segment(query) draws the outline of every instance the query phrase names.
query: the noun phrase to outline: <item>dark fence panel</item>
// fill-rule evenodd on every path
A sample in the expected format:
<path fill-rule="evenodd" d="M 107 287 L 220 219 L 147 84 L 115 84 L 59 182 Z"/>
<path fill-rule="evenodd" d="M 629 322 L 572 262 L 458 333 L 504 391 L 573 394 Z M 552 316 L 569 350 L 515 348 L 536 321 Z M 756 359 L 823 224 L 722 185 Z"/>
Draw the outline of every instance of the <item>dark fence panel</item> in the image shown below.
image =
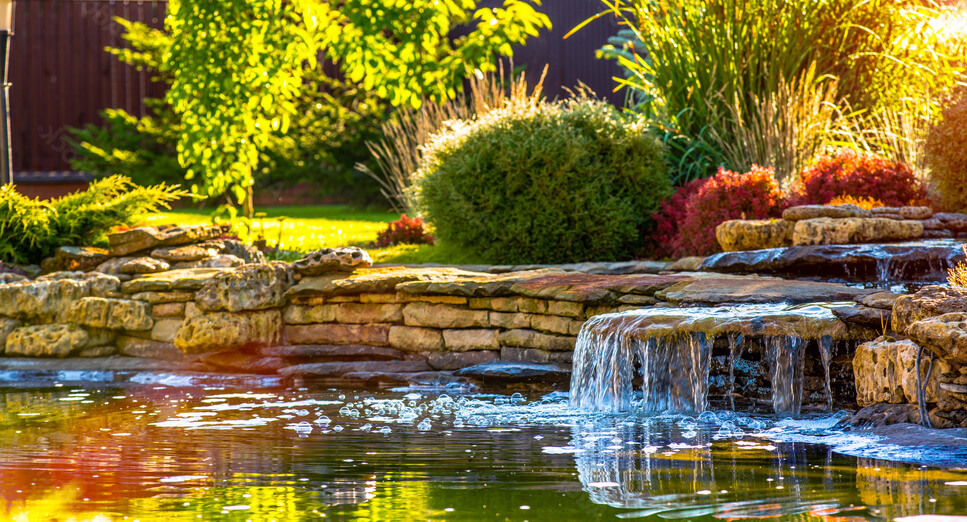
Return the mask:
<path fill-rule="evenodd" d="M 11 101 L 10 105 L 14 171 L 68 171 L 71 152 L 66 141 L 66 126 L 81 127 L 89 123 L 102 124 L 98 112 L 106 108 L 122 108 L 135 115 L 144 115 L 143 97 L 162 97 L 165 86 L 151 81 L 148 73 L 137 71 L 104 51 L 105 46 L 123 46 L 121 26 L 113 21 L 116 16 L 158 27 L 163 24 L 166 2 L 162 0 L 17 0 L 10 60 Z M 612 77 L 621 74 L 615 63 L 595 59 L 594 52 L 618 30 L 612 16 L 600 18 L 565 41 L 562 37 L 576 25 L 604 7 L 600 0 L 544 0 L 541 10 L 551 17 L 554 29 L 516 50 L 515 64 L 525 66 L 532 83 L 536 81 L 545 64 L 550 64 L 543 92 L 551 98 L 567 95 L 565 89 L 583 82 L 599 94 L 620 103 L 622 94 L 610 94 L 615 84 Z"/>
<path fill-rule="evenodd" d="M 66 142 L 66 126 L 80 127 L 89 123 L 101 123 L 98 111 L 111 107 L 122 108 L 136 115 L 144 113 L 143 98 L 163 96 L 164 86 L 150 81 L 149 75 L 120 62 L 103 50 L 107 46 L 122 46 L 122 27 L 113 20 L 115 16 L 160 27 L 163 22 L 165 3 L 149 1 L 70 0 L 17 0 L 9 70 L 12 155 L 14 171 L 44 171 L 65 170 L 69 168 L 70 150 Z"/>

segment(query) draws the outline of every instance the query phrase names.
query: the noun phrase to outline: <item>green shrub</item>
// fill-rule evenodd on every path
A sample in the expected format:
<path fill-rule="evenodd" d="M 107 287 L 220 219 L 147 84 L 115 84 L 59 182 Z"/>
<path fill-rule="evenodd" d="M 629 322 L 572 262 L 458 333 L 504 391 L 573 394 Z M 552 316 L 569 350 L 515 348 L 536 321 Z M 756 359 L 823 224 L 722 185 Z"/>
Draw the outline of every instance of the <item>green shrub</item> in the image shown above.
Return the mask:
<path fill-rule="evenodd" d="M 435 136 L 428 145 L 422 168 L 417 173 L 411 193 L 442 241 L 475 253 L 493 263 L 554 263 L 631 258 L 640 247 L 645 230 L 651 225 L 651 215 L 671 189 L 661 143 L 646 131 L 641 120 L 631 120 L 603 102 L 584 97 L 566 102 L 509 104 L 469 122 L 460 122 L 453 131 Z"/>
<path fill-rule="evenodd" d="M 88 189 L 46 202 L 21 195 L 11 184 L 0 187 L 0 261 L 25 264 L 36 263 L 51 255 L 61 246 L 84 246 L 102 244 L 108 232 L 113 226 L 134 224 L 140 216 L 168 207 L 169 202 L 188 195 L 175 186 L 161 185 L 142 187 L 133 185 L 129 179 L 122 176 L 113 176 L 93 181 Z"/>
<path fill-rule="evenodd" d="M 938 201 L 945 210 L 961 212 L 967 212 L 967 89 L 962 89 L 950 101 L 943 111 L 942 116 L 928 131 L 925 147 L 925 160 L 929 169 L 929 179 L 935 190 Z"/>

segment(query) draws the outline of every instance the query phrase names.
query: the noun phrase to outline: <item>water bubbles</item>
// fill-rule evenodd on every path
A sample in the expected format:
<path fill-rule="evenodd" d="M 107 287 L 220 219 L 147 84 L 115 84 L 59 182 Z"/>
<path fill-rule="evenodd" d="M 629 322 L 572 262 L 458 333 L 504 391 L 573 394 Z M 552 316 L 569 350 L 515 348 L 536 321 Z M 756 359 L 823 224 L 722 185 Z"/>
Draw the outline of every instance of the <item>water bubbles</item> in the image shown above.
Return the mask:
<path fill-rule="evenodd" d="M 289 429 L 294 431 L 301 436 L 305 436 L 311 433 L 313 429 L 310 423 L 303 421 L 298 423 L 292 424 L 285 426 L 285 429 Z"/>
<path fill-rule="evenodd" d="M 417 425 L 417 429 L 421 431 L 427 431 L 431 429 L 432 428 L 432 424 L 430 420 L 431 419 L 424 419 Z"/>
<path fill-rule="evenodd" d="M 510 398 L 511 405 L 512 404 L 519 405 L 524 403 L 527 401 L 526 400 L 522 394 L 518 392 L 519 393 L 513 393 Z"/>
<path fill-rule="evenodd" d="M 392 429 L 388 426 L 382 426 L 378 431 L 383 434 L 388 434 L 392 432 Z"/>
<path fill-rule="evenodd" d="M 322 425 L 327 425 L 331 423 L 332 422 L 330 418 L 326 415 L 322 415 L 313 421 L 317 424 Z"/>
<path fill-rule="evenodd" d="M 336 432 L 340 432 L 344 430 L 343 426 L 339 425 L 337 425 L 333 427 L 332 430 Z"/>
<path fill-rule="evenodd" d="M 744 431 L 731 421 L 724 421 L 719 429 L 713 437 L 714 439 L 719 440 L 731 438 L 741 437 L 745 435 Z"/>

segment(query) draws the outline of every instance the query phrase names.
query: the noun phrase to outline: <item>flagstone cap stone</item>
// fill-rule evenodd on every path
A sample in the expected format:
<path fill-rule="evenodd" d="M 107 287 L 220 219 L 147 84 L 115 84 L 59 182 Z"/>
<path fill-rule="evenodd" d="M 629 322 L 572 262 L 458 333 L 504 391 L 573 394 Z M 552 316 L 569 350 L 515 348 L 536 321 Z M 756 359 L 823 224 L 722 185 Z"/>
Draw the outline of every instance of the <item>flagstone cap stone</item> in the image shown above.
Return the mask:
<path fill-rule="evenodd" d="M 200 289 L 215 275 L 225 272 L 231 272 L 233 268 L 194 268 L 174 270 L 141 276 L 121 284 L 121 292 L 125 294 L 132 294 L 144 292 L 193 291 Z"/>
<path fill-rule="evenodd" d="M 343 247 L 341 248 L 327 248 L 312 252 L 303 258 L 292 263 L 292 269 L 301 276 L 316 276 L 336 272 L 352 272 L 358 269 L 371 267 L 372 259 L 366 251 L 356 247 Z"/>
<path fill-rule="evenodd" d="M 390 267 L 360 269 L 350 274 L 343 272 L 303 278 L 286 293 L 286 297 L 355 295 L 363 293 L 394 293 L 401 283 L 416 281 L 448 281 L 456 278 L 489 277 L 491 275 L 444 267 L 420 268 Z"/>
<path fill-rule="evenodd" d="M 216 239 L 229 232 L 230 224 L 214 225 L 178 226 L 171 225 L 147 226 L 114 233 L 108 235 L 108 241 L 111 247 L 110 251 L 112 256 L 125 256 L 137 252 L 164 246 L 170 246 L 190 244 L 212 239 Z"/>

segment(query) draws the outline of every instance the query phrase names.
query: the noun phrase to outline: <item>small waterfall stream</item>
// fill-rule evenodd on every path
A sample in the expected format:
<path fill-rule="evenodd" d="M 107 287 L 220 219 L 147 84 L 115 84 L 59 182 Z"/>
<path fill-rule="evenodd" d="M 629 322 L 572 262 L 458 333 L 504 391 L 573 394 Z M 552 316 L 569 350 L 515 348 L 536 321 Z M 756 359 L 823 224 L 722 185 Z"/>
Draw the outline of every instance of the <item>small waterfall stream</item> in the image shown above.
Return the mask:
<path fill-rule="evenodd" d="M 749 305 L 713 308 L 651 308 L 596 316 L 587 321 L 579 333 L 574 355 L 570 396 L 571 406 L 587 411 L 618 412 L 637 410 L 647 412 L 701 412 L 707 409 L 713 347 L 717 339 L 728 343 L 728 375 L 725 381 L 730 405 L 734 408 L 733 392 L 736 388 L 735 364 L 753 340 L 760 342 L 771 385 L 771 402 L 775 413 L 798 416 L 803 400 L 805 352 L 810 342 L 816 341 L 824 371 L 824 390 L 828 406 L 832 408 L 832 391 L 830 371 L 834 339 L 848 338 L 844 325 L 832 315 L 829 304 L 797 305 Z"/>

